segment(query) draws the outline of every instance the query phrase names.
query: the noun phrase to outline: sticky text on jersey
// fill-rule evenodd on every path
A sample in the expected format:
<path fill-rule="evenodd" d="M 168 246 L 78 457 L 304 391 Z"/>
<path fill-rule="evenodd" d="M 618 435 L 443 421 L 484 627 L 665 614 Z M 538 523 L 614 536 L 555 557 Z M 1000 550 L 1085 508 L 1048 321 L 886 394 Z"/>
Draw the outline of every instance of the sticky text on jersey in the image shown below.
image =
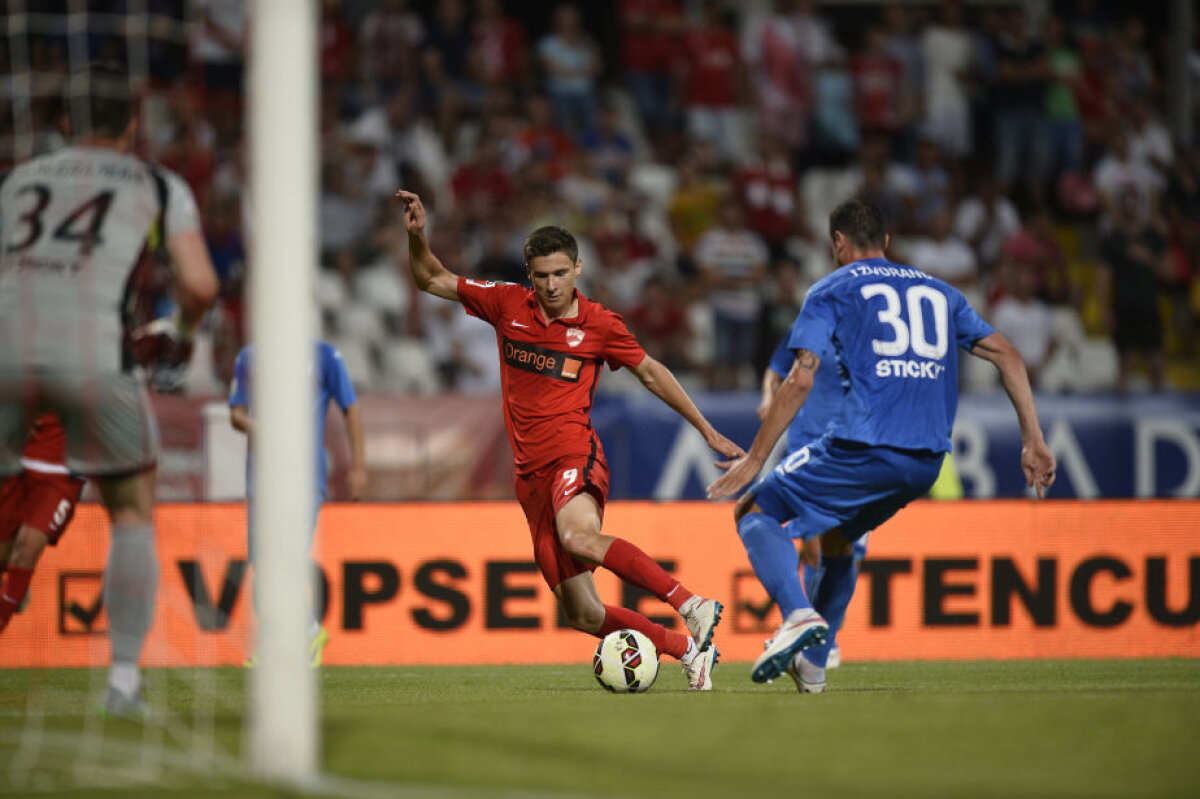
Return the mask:
<path fill-rule="evenodd" d="M 944 365 L 931 361 L 900 359 L 881 359 L 876 361 L 875 368 L 875 375 L 880 378 L 912 378 L 938 380 L 946 369 Z"/>

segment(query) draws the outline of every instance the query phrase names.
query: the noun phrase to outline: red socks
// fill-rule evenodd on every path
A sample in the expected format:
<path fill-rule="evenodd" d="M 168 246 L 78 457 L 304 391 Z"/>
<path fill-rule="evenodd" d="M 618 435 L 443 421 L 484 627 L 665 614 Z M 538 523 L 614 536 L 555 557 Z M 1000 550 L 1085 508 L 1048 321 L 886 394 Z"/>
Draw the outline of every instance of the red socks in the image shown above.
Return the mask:
<path fill-rule="evenodd" d="M 680 659 L 687 652 L 690 637 L 670 631 L 636 612 L 623 607 L 605 605 L 606 615 L 597 636 L 602 638 L 612 632 L 622 629 L 634 629 L 646 635 L 660 652 Z"/>
<path fill-rule="evenodd" d="M 647 590 L 662 601 L 668 603 L 677 611 L 693 594 L 685 588 L 652 559 L 636 546 L 621 538 L 615 538 L 610 546 L 601 564 L 627 582 Z"/>
<path fill-rule="evenodd" d="M 26 595 L 33 573 L 32 569 L 13 567 L 9 566 L 0 583 L 0 631 L 4 630 L 13 614 Z"/>

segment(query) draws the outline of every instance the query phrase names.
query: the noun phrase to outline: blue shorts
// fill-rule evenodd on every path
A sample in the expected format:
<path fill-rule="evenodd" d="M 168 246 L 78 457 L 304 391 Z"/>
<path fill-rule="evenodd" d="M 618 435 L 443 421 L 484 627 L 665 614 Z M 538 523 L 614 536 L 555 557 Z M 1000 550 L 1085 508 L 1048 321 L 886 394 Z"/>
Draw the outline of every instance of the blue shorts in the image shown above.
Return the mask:
<path fill-rule="evenodd" d="M 938 476 L 944 453 L 919 453 L 883 447 L 873 447 L 823 438 L 791 454 L 751 489 L 757 503 L 765 514 L 781 523 L 792 521 L 788 528 L 793 537 L 810 538 L 837 527 L 847 540 L 854 541 L 883 523 L 911 501 L 926 494 Z"/>

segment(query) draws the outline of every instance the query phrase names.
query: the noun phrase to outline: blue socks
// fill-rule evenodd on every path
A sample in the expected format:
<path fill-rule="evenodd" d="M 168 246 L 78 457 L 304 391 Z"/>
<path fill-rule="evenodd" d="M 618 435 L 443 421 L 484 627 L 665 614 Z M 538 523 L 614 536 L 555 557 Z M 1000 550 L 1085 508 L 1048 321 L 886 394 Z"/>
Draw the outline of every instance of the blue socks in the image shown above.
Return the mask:
<path fill-rule="evenodd" d="M 776 601 L 785 620 L 793 610 L 813 607 L 805 593 L 799 574 L 799 557 L 791 536 L 785 532 L 779 523 L 762 513 L 751 513 L 743 517 L 737 524 L 738 533 L 742 540 L 751 564 L 758 578 L 771 597 Z"/>
<path fill-rule="evenodd" d="M 813 605 L 829 625 L 829 634 L 826 642 L 805 651 L 805 657 L 815 665 L 825 668 L 829 651 L 835 644 L 836 634 L 844 622 L 845 615 L 856 585 L 857 567 L 853 556 L 836 557 L 822 556 L 822 572 L 817 593 L 813 598 Z"/>

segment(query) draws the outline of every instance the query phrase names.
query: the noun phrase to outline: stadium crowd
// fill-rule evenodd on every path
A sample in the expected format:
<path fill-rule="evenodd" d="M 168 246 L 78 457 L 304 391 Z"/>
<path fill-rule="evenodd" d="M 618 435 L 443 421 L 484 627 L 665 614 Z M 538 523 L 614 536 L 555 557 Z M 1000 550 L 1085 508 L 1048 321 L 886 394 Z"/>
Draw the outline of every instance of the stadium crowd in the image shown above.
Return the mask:
<path fill-rule="evenodd" d="M 563 223 L 581 238 L 584 292 L 620 312 L 649 351 L 695 387 L 753 389 L 777 340 L 796 315 L 807 287 L 831 267 L 824 219 L 836 203 L 857 193 L 882 207 L 895 234 L 889 254 L 957 285 L 1022 352 L 1038 388 L 1047 392 L 1200 386 L 1196 324 L 1200 302 L 1200 145 L 1174 140 L 1167 126 L 1166 46 L 1134 8 L 1085 0 L 1039 3 L 894 3 L 837 8 L 810 0 L 624 0 L 610 4 L 444 0 L 322 0 L 319 35 L 321 177 L 319 302 L 324 336 L 336 344 L 360 387 L 393 391 L 496 392 L 499 380 L 488 326 L 424 300 L 405 277 L 405 236 L 391 195 L 400 186 L 420 192 L 431 210 L 430 243 L 452 271 L 481 278 L 524 281 L 521 244 L 528 231 L 545 222 Z M 245 159 L 247 11 L 241 0 L 160 1 L 148 6 L 186 22 L 186 39 L 161 38 L 150 48 L 145 153 L 183 174 L 198 198 L 224 297 L 208 324 L 213 344 L 210 386 L 226 382 L 247 332 L 242 305 L 250 233 Z M 64 60 L 65 38 L 32 38 L 28 59 L 35 74 L 52 74 Z M 148 316 L 163 313 L 168 281 L 151 273 L 143 291 Z M 97 36 L 90 46 L 101 58 L 126 58 L 119 38 Z M 1200 47 L 1191 54 L 1191 98 L 1200 97 Z M 990 387 L 988 370 L 964 375 L 968 389 Z M 120 14 L 128 4 L 113 0 L 89 5 Z"/>

